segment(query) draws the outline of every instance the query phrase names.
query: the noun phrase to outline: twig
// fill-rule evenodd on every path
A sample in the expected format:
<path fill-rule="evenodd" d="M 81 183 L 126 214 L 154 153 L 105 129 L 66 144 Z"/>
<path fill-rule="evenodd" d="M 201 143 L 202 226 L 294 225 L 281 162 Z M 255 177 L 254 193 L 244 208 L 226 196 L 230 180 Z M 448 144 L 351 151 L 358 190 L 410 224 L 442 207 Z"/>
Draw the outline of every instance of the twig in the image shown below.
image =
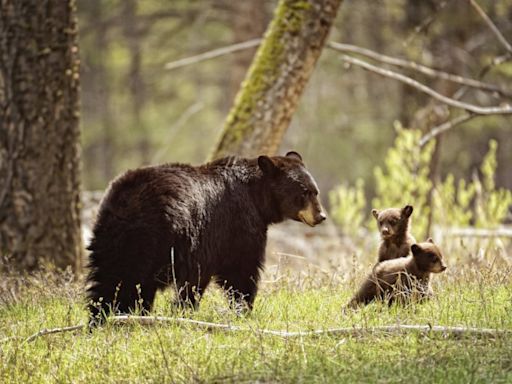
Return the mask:
<path fill-rule="evenodd" d="M 470 5 L 473 7 L 486 23 L 491 30 L 506 50 L 507 52 L 512 53 L 512 46 L 506 39 L 500 31 L 486 13 L 482 9 L 475 0 L 469 0 Z"/>
<path fill-rule="evenodd" d="M 43 329 L 27 338 L 24 342 L 30 342 L 41 336 L 58 333 L 67 332 L 83 329 L 85 326 L 84 324 L 80 324 L 78 325 L 58 328 L 48 329 Z"/>
<path fill-rule="evenodd" d="M 242 327 L 229 324 L 215 323 L 183 318 L 177 318 L 158 316 L 142 316 L 123 315 L 111 317 L 114 325 L 134 324 L 147 325 L 152 325 L 164 323 L 173 323 L 188 324 L 209 331 L 242 332 L 256 333 L 287 338 L 319 336 L 323 335 L 354 336 L 379 333 L 382 334 L 398 334 L 410 332 L 431 333 L 437 333 L 447 336 L 494 336 L 506 334 L 512 334 L 511 330 L 503 329 L 478 328 L 468 327 L 433 326 L 427 325 L 394 325 L 370 327 L 349 327 L 341 328 L 321 329 L 309 331 L 298 331 L 294 332 L 263 329 L 255 329 L 246 327 Z M 29 342 L 41 336 L 83 329 L 86 326 L 82 324 L 75 326 L 41 330 L 25 340 Z"/>
<path fill-rule="evenodd" d="M 480 115 L 471 113 L 467 113 L 459 116 L 451 120 L 437 126 L 433 128 L 426 134 L 420 139 L 419 144 L 422 148 L 426 143 L 439 135 L 444 132 L 454 127 L 470 120 Z"/>
<path fill-rule="evenodd" d="M 410 35 L 403 44 L 404 46 L 408 46 L 410 43 L 418 34 L 423 33 L 423 31 L 428 29 L 438 16 L 441 10 L 446 7 L 447 4 L 453 0 L 449 0 L 451 1 L 444 1 L 439 4 L 436 8 L 435 13 L 425 20 L 422 24 L 418 25 L 414 28 L 414 32 L 410 34 Z"/>
<path fill-rule="evenodd" d="M 238 51 L 247 49 L 258 46 L 262 41 L 261 37 L 243 42 L 208 51 L 201 54 L 185 58 L 167 63 L 164 67 L 165 69 L 170 70 L 196 63 L 211 59 Z"/>
<path fill-rule="evenodd" d="M 487 83 L 477 80 L 460 76 L 431 68 L 421 64 L 411 61 L 384 55 L 368 49 L 353 45 L 334 42 L 330 42 L 326 45 L 332 49 L 340 52 L 349 53 L 353 53 L 361 55 L 383 63 L 414 70 L 432 78 L 438 78 L 446 80 L 473 88 L 479 89 L 492 92 L 496 92 L 504 96 L 512 97 L 512 93 L 496 85 Z"/>
<path fill-rule="evenodd" d="M 340 55 L 343 61 L 359 66 L 369 71 L 400 81 L 425 93 L 441 102 L 453 107 L 462 109 L 480 115 L 489 115 L 512 114 L 512 107 L 482 107 L 467 103 L 462 102 L 440 94 L 422 83 L 415 80 L 400 73 L 375 66 L 364 61 L 347 55 Z"/>

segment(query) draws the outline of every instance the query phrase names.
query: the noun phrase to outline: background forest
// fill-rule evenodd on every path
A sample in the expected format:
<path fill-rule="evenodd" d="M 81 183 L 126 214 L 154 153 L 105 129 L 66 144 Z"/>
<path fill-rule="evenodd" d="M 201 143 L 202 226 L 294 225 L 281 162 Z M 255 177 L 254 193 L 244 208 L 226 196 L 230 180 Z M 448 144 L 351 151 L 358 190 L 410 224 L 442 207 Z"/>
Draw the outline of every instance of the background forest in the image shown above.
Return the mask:
<path fill-rule="evenodd" d="M 110 179 L 125 169 L 146 164 L 171 161 L 199 163 L 206 159 L 219 135 L 226 116 L 255 51 L 251 49 L 167 71 L 166 63 L 261 36 L 270 20 L 277 1 L 248 0 L 241 2 L 224 0 L 184 1 L 83 0 L 78 2 L 81 56 L 83 179 L 84 190 L 104 189 Z M 358 178 L 364 180 L 366 197 L 375 197 L 374 167 L 383 164 L 388 148 L 393 145 L 397 121 L 404 127 L 431 128 L 429 119 L 442 119 L 427 112 L 432 104 L 428 96 L 406 85 L 343 63 L 338 52 L 325 48 L 303 95 L 281 148 L 299 150 L 319 183 L 327 203 L 327 192 L 339 183 L 355 183 Z M 474 78 L 496 57 L 504 53 L 499 43 L 479 16 L 464 0 L 432 1 L 399 0 L 355 1 L 344 1 L 330 35 L 330 41 L 358 45 L 387 55 L 405 58 L 452 73 Z M 498 140 L 496 182 L 499 187 L 512 188 L 512 175 L 506 166 L 512 162 L 512 141 L 510 137 L 510 119 L 506 116 L 490 116 L 470 121 L 444 135 L 440 144 L 438 174 L 442 179 L 451 172 L 457 178 L 470 179 L 487 152 L 490 137 Z M 505 36 L 512 33 L 512 3 L 507 0 L 480 2 Z M 485 82 L 508 85 L 512 74 L 512 63 L 506 62 L 493 68 L 485 76 Z M 461 87 L 450 82 L 416 76 L 443 94 L 452 95 Z M 463 98 L 475 104 L 494 104 L 496 100 L 492 93 L 475 90 Z"/>

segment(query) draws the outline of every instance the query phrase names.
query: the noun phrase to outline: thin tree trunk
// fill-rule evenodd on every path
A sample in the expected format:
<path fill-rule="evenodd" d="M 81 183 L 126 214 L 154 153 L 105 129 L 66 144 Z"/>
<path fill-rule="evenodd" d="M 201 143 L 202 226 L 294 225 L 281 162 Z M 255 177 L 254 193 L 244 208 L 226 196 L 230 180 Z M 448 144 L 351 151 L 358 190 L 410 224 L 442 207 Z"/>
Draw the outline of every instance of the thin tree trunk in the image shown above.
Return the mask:
<path fill-rule="evenodd" d="M 25 270 L 37 268 L 44 261 L 51 261 L 60 267 L 72 266 L 76 269 L 80 267 L 81 245 L 79 214 L 79 107 L 78 103 L 79 87 L 79 67 L 75 0 L 50 0 L 43 2 L 24 0 L 2 0 L 0 7 L 0 254 L 10 257 L 13 266 Z"/>
<path fill-rule="evenodd" d="M 137 0 L 124 0 L 124 20 L 123 24 L 124 34 L 127 40 L 130 56 L 130 60 L 129 71 L 127 75 L 127 80 L 129 87 L 132 107 L 131 112 L 133 121 L 132 126 L 141 133 L 138 143 L 138 147 L 141 157 L 141 164 L 148 164 L 150 161 L 150 144 L 146 133 L 142 114 L 145 102 L 145 95 L 144 82 L 142 76 L 142 56 L 140 42 L 140 29 L 138 25 L 137 14 Z"/>
<path fill-rule="evenodd" d="M 277 151 L 306 84 L 309 79 L 326 40 L 329 31 L 342 0 L 280 0 L 269 28 L 244 81 L 226 121 L 223 132 L 212 156 L 216 158 L 232 154 L 251 156 L 262 153 L 273 154 Z"/>

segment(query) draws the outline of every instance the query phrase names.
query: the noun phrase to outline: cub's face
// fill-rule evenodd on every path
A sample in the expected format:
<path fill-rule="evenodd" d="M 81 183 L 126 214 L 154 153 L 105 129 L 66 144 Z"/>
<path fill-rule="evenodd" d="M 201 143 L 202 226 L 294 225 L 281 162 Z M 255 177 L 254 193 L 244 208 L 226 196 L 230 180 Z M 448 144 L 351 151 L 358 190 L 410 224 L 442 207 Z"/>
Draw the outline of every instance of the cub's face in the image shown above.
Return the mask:
<path fill-rule="evenodd" d="M 379 211 L 375 209 L 371 210 L 373 215 L 377 221 L 378 226 L 380 234 L 383 239 L 388 239 L 392 237 L 406 228 L 408 220 L 411 215 L 413 211 L 413 206 L 408 205 L 403 208 L 390 208 Z"/>
<path fill-rule="evenodd" d="M 312 227 L 327 219 L 318 197 L 319 191 L 316 183 L 311 175 L 306 169 L 299 154 L 295 152 L 289 152 L 285 157 L 279 156 L 274 157 L 260 156 L 258 159 L 258 164 L 267 180 L 274 198 L 278 204 L 281 216 L 285 219 L 291 219 L 302 222 Z"/>
<path fill-rule="evenodd" d="M 443 260 L 443 256 L 439 248 L 433 243 L 432 239 L 429 238 L 426 242 L 411 245 L 411 249 L 412 253 L 419 268 L 424 271 L 434 273 L 439 273 L 444 271 L 447 267 Z"/>

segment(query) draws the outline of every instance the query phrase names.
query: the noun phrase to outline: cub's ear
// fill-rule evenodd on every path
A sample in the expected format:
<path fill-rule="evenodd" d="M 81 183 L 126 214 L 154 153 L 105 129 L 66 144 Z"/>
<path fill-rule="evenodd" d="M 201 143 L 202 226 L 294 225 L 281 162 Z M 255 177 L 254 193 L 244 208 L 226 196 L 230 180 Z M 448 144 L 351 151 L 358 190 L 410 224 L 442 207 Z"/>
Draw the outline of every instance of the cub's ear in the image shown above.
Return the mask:
<path fill-rule="evenodd" d="M 376 209 L 372 209 L 372 212 L 371 210 L 373 217 L 374 215 L 375 219 L 378 219 L 379 211 Z"/>
<path fill-rule="evenodd" d="M 289 157 L 290 157 L 298 160 L 302 162 L 303 161 L 302 158 L 300 154 L 294 151 L 290 151 L 284 156 Z"/>
<path fill-rule="evenodd" d="M 269 156 L 262 155 L 258 157 L 258 165 L 262 172 L 267 175 L 271 175 L 275 174 L 277 170 L 277 167 Z"/>
<path fill-rule="evenodd" d="M 410 217 L 413 211 L 413 207 L 410 205 L 406 205 L 403 209 L 402 207 L 401 215 L 402 213 L 402 217 L 406 218 Z"/>
<path fill-rule="evenodd" d="M 429 242 L 433 244 L 434 244 L 434 242 L 432 238 L 430 236 L 427 240 L 427 242 Z"/>
<path fill-rule="evenodd" d="M 411 250 L 414 256 L 418 255 L 422 250 L 422 248 L 417 244 L 412 244 L 411 246 Z"/>

